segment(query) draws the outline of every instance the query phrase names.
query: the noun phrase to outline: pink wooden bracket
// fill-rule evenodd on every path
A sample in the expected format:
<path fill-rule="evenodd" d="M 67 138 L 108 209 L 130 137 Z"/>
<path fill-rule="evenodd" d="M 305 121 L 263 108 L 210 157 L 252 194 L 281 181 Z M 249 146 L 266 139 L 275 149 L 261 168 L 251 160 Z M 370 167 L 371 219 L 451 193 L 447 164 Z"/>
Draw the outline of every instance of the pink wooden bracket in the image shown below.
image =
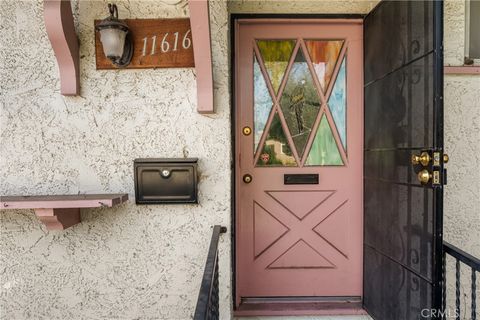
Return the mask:
<path fill-rule="evenodd" d="M 48 209 L 34 209 L 34 211 L 37 216 L 42 223 L 45 224 L 48 230 L 62 230 L 81 222 L 80 212 L 80 208 L 72 208 L 54 209 L 50 208 Z"/>
<path fill-rule="evenodd" d="M 44 0 L 44 18 L 47 33 L 57 60 L 60 74 L 61 90 L 61 95 L 78 95 L 80 87 L 79 84 L 79 45 L 74 26 L 74 22 L 70 0 Z"/>
<path fill-rule="evenodd" d="M 80 208 L 111 207 L 122 203 L 128 200 L 128 194 L 94 194 L 92 195 L 60 195 L 38 196 L 1 196 L 0 201 L 1 205 L 0 209 L 33 209 L 40 221 L 45 224 L 48 230 L 62 230 L 81 222 L 80 212 Z"/>
<path fill-rule="evenodd" d="M 200 113 L 214 113 L 213 96 L 213 79 L 212 64 L 211 43 L 209 17 L 209 11 L 208 0 L 189 0 L 190 19 L 192 34 L 193 45 L 197 82 L 197 111 Z"/>

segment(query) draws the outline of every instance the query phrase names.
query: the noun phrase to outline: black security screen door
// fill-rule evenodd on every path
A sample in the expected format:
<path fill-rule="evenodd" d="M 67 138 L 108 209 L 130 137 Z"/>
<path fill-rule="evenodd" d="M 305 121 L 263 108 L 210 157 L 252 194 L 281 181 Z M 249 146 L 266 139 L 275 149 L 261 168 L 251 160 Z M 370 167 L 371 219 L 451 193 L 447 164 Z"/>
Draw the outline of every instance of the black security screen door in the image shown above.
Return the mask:
<path fill-rule="evenodd" d="M 364 306 L 373 318 L 383 320 L 432 318 L 441 303 L 440 281 L 441 273 L 442 228 L 444 171 L 443 166 L 443 56 L 442 48 L 443 3 L 426 1 L 386 1 L 379 4 L 365 19 L 364 42 L 365 57 L 365 145 L 364 192 L 365 222 L 364 271 Z M 419 181 L 419 172 L 423 183 Z"/>

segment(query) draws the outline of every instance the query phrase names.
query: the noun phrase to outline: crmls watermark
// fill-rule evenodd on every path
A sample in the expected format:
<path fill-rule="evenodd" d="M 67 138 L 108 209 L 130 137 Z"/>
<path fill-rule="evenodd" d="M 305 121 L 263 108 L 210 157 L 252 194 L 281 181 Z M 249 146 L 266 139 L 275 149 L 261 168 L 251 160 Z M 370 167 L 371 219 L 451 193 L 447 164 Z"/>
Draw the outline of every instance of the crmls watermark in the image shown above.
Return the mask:
<path fill-rule="evenodd" d="M 456 318 L 460 316 L 459 311 L 455 309 L 448 309 L 444 310 L 432 309 L 422 309 L 421 311 L 421 315 L 422 319 L 445 319 L 452 318 L 452 319 Z"/>

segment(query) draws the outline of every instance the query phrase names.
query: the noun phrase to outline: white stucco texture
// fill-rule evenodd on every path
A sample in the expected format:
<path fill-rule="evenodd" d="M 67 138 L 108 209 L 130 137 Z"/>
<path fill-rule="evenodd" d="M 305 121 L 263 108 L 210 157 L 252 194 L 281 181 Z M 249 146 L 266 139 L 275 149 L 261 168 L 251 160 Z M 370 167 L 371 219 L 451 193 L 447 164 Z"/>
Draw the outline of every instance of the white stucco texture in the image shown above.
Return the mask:
<path fill-rule="evenodd" d="M 445 149 L 450 157 L 450 161 L 447 165 L 448 175 L 448 184 L 445 188 L 444 207 L 444 239 L 449 242 L 476 257 L 480 257 L 480 172 L 478 168 L 480 161 L 480 75 L 445 75 L 444 99 L 445 107 Z M 465 1 L 450 0 L 445 2 L 445 18 L 444 22 L 445 36 L 445 65 L 462 66 L 465 53 L 464 41 L 465 37 Z M 461 318 L 470 319 L 471 293 L 471 271 L 464 265 L 461 270 L 461 283 L 460 287 L 462 308 Z M 451 258 L 447 258 L 447 306 L 452 314 L 455 304 L 455 261 Z M 477 306 L 480 305 L 480 296 L 477 292 Z M 477 289 L 479 284 L 477 279 Z"/>
<path fill-rule="evenodd" d="M 0 319 L 163 319 L 182 320 L 191 318 L 195 306 L 213 225 L 220 224 L 230 228 L 231 208 L 231 172 L 229 36 L 229 13 L 368 13 L 378 1 L 234 1 L 210 0 L 215 106 L 216 113 L 208 116 L 196 112 L 196 77 L 194 68 L 97 71 L 95 67 L 93 21 L 107 16 L 107 1 L 73 0 L 72 5 L 80 44 L 81 94 L 75 97 L 61 96 L 58 68 L 43 22 L 43 0 L 26 1 L 0 1 L 0 195 L 76 194 L 81 193 L 128 193 L 131 201 L 114 209 L 82 209 L 82 223 L 63 231 L 48 231 L 30 210 L 1 211 L 0 216 Z M 450 156 L 449 179 L 445 199 L 445 239 L 480 257 L 480 178 L 477 166 L 480 161 L 480 102 L 478 92 L 480 81 L 478 76 L 447 76 L 445 80 L 445 145 Z M 199 157 L 199 205 L 165 205 L 137 206 L 134 200 L 133 159 L 150 157 Z M 117 0 L 120 18 L 157 18 L 188 17 L 187 0 Z M 458 16 L 464 10 L 460 1 L 447 1 L 446 6 L 446 62 L 460 64 L 463 57 L 463 23 Z M 220 240 L 220 287 L 221 319 L 231 319 L 231 230 Z"/>

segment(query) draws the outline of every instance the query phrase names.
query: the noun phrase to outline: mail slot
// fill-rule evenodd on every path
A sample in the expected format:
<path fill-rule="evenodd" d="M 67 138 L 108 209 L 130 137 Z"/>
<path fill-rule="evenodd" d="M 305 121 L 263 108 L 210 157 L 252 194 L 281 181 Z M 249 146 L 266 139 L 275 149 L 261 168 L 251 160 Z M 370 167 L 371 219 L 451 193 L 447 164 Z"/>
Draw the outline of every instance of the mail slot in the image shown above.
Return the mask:
<path fill-rule="evenodd" d="M 197 158 L 180 159 L 164 158 L 154 158 L 150 159 L 136 159 L 134 162 L 136 204 L 170 204 L 193 203 L 198 203 L 197 190 Z"/>
<path fill-rule="evenodd" d="M 285 174 L 284 177 L 284 184 L 287 185 L 310 184 L 319 184 L 319 175 L 317 174 Z"/>

